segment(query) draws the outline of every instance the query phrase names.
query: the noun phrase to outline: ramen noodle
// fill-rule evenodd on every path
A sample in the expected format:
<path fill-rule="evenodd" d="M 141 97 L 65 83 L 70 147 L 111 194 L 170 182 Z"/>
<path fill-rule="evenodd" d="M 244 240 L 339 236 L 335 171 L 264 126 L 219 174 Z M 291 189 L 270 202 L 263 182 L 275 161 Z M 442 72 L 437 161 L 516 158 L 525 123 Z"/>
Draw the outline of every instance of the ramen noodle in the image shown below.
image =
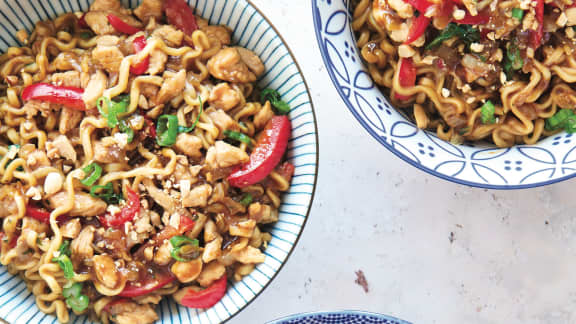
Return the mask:
<path fill-rule="evenodd" d="M 439 137 L 457 144 L 467 141 L 487 140 L 499 147 L 508 147 L 518 144 L 533 144 L 543 137 L 562 130 L 572 133 L 576 130 L 576 117 L 573 112 L 576 107 L 576 92 L 570 85 L 576 81 L 576 61 L 574 53 L 576 46 L 576 3 L 571 0 L 429 0 L 354 0 L 352 29 L 356 32 L 358 48 L 373 80 L 389 94 L 392 103 L 412 117 L 418 128 L 435 131 Z"/>
<path fill-rule="evenodd" d="M 289 107 L 273 89 L 258 90 L 255 83 L 265 70 L 262 62 L 252 51 L 232 44 L 231 32 L 226 26 L 214 26 L 196 16 L 183 0 L 145 0 L 134 10 L 122 7 L 118 0 L 95 0 L 87 12 L 68 13 L 49 21 L 38 22 L 30 34 L 20 30 L 16 36 L 25 45 L 8 49 L 0 58 L 0 199 L 2 223 L 0 261 L 11 273 L 22 275 L 42 312 L 55 315 L 62 324 L 69 321 L 71 313 L 84 314 L 104 323 L 149 323 L 159 319 L 154 309 L 164 296 L 171 296 L 181 305 L 194 308 L 210 308 L 224 296 L 228 280 L 240 280 L 266 259 L 263 251 L 272 237 L 262 226 L 277 221 L 282 192 L 288 190 L 295 167 L 284 159 L 290 133 Z"/>

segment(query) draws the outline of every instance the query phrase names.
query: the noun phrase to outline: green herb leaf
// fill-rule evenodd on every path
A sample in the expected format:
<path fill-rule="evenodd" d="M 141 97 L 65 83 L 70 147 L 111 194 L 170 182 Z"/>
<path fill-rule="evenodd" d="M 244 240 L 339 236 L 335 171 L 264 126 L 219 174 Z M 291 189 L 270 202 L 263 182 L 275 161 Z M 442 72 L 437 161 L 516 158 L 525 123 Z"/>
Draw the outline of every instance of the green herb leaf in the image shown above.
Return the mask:
<path fill-rule="evenodd" d="M 102 169 L 99 165 L 95 163 L 91 163 L 82 169 L 82 170 L 86 175 L 84 179 L 80 181 L 83 185 L 87 186 L 91 186 L 101 177 L 102 173 Z"/>
<path fill-rule="evenodd" d="M 243 196 L 243 198 L 238 202 L 241 204 L 246 207 L 250 205 L 251 204 L 253 200 L 253 196 L 249 193 L 248 193 Z"/>
<path fill-rule="evenodd" d="M 493 103 L 489 100 L 484 103 L 484 104 L 481 108 L 481 120 L 483 124 L 492 124 L 496 122 L 495 117 L 495 107 Z"/>
<path fill-rule="evenodd" d="M 480 40 L 480 32 L 475 28 L 470 25 L 463 25 L 452 23 L 450 23 L 440 34 L 425 47 L 426 51 L 440 45 L 445 41 L 453 37 L 457 37 L 469 46 L 472 43 Z"/>
<path fill-rule="evenodd" d="M 261 102 L 264 103 L 267 101 L 270 101 L 271 105 L 275 107 L 277 112 L 282 115 L 287 115 L 290 111 L 290 106 L 285 102 L 281 99 L 281 96 L 278 91 L 277 91 L 273 89 L 264 89 L 261 93 Z"/>

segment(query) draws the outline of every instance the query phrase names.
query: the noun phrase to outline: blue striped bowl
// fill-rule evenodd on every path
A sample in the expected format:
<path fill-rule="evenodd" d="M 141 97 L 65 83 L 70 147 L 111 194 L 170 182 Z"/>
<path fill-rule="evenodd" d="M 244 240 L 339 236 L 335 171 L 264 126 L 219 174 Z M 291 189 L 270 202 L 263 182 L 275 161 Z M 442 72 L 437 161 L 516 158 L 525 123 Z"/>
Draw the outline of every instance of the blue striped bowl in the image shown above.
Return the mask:
<path fill-rule="evenodd" d="M 493 146 L 483 145 L 456 145 L 440 139 L 431 132 L 420 130 L 395 109 L 373 81 L 362 61 L 351 25 L 350 0 L 311 0 L 317 40 L 325 65 L 334 85 L 346 105 L 361 125 L 381 144 L 403 160 L 420 169 L 438 177 L 458 183 L 477 187 L 499 189 L 513 189 L 537 187 L 565 180 L 576 176 L 576 138 L 571 134 L 562 133 L 540 140 L 536 145 L 518 145 L 511 148 L 500 149 Z"/>
<path fill-rule="evenodd" d="M 312 203 L 315 188 L 318 162 L 318 146 L 316 120 L 306 83 L 290 51 L 274 28 L 258 10 L 245 0 L 188 0 L 189 4 L 194 8 L 197 14 L 209 20 L 211 24 L 225 24 L 234 30 L 234 41 L 238 44 L 252 50 L 261 57 L 266 67 L 266 72 L 259 82 L 260 87 L 277 89 L 292 108 L 289 116 L 292 122 L 293 130 L 288 153 L 289 160 L 295 165 L 295 173 L 290 190 L 284 195 L 278 222 L 270 229 L 273 238 L 265 252 L 266 260 L 240 282 L 230 282 L 227 295 L 215 306 L 206 310 L 198 310 L 181 307 L 169 298 L 165 298 L 157 309 L 161 323 L 196 323 L 207 324 L 224 322 L 236 314 L 250 303 L 271 281 L 282 267 L 297 242 L 306 220 Z M 88 10 L 90 0 L 8 0 L 0 2 L 0 50 L 4 52 L 10 46 L 22 46 L 14 36 L 19 29 L 26 29 L 30 32 L 36 21 L 49 19 L 66 12 Z M 56 317 L 40 312 L 34 302 L 34 296 L 26 288 L 26 284 L 19 277 L 9 274 L 3 266 L 0 270 L 0 317 L 11 323 L 57 323 Z M 88 318 L 71 316 L 71 323 L 89 323 Z M 139 2 L 135 0 L 123 0 L 125 5 L 134 8 Z"/>

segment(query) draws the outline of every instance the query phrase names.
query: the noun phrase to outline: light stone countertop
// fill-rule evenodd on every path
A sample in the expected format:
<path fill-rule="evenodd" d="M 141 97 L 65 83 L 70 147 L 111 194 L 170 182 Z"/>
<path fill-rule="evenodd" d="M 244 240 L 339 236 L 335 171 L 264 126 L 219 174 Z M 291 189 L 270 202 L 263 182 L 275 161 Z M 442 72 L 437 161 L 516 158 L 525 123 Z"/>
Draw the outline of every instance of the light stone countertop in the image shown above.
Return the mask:
<path fill-rule="evenodd" d="M 499 191 L 470 188 L 438 179 L 403 162 L 375 141 L 356 121 L 340 99 L 326 72 L 316 42 L 309 0 L 251 0 L 273 22 L 294 53 L 309 85 L 318 121 L 320 149 L 319 177 L 313 207 L 301 238 L 284 268 L 261 295 L 229 323 L 262 323 L 291 314 L 311 311 L 353 309 L 389 314 L 415 323 L 462 324 L 506 323 L 511 324 L 576 324 L 576 195 L 572 192 L 576 186 L 576 179 L 545 187 L 516 191 Z M 357 269 L 363 271 L 369 283 L 368 294 L 355 282 Z"/>

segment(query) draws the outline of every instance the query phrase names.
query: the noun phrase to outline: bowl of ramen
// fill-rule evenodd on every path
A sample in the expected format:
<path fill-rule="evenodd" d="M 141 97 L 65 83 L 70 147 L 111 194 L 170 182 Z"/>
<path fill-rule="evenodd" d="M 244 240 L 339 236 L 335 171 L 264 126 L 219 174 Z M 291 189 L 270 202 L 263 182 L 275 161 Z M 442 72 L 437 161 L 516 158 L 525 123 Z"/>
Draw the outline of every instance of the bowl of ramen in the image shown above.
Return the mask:
<path fill-rule="evenodd" d="M 0 217 L 2 221 L 0 243 L 0 317 L 11 323 L 152 323 L 158 321 L 174 323 L 218 323 L 228 320 L 251 302 L 277 274 L 297 242 L 312 203 L 317 171 L 317 135 L 315 118 L 304 79 L 286 44 L 262 14 L 246 1 L 205 0 L 81 1 L 14 1 L 0 3 L 0 75 Z"/>
<path fill-rule="evenodd" d="M 353 115 L 376 140 L 405 161 L 433 175 L 462 184 L 486 188 L 507 189 L 536 187 L 568 179 L 576 174 L 576 144 L 572 138 L 576 123 L 573 111 L 576 106 L 576 94 L 570 85 L 576 78 L 574 62 L 576 11 L 572 2 L 531 0 L 526 1 L 410 0 L 371 0 L 325 1 L 313 0 L 313 13 L 318 43 L 326 66 L 335 87 Z"/>

